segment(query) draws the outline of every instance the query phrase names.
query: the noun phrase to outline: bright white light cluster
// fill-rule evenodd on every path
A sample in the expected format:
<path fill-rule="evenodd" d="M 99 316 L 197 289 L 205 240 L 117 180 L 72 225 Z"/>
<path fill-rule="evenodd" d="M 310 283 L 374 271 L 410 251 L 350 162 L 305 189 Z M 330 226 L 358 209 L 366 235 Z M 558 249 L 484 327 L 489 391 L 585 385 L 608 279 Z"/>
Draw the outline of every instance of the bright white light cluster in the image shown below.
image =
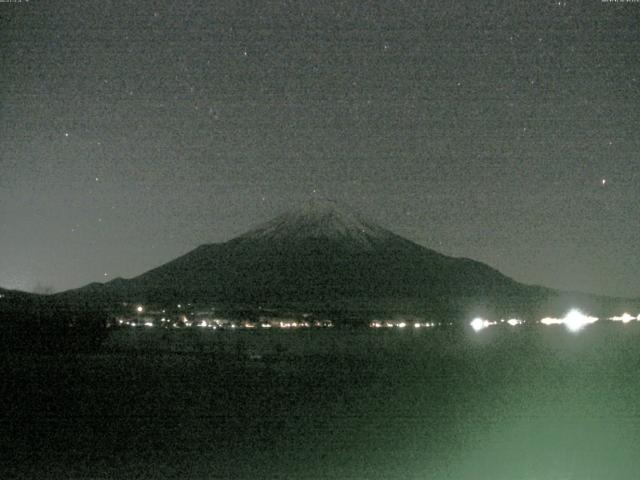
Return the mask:
<path fill-rule="evenodd" d="M 577 331 L 581 329 L 588 324 L 595 323 L 599 319 L 596 317 L 592 317 L 585 315 L 576 309 L 572 310 L 565 316 L 564 321 L 565 326 L 571 331 Z"/>
<path fill-rule="evenodd" d="M 550 317 L 546 317 L 542 319 L 539 322 L 545 325 L 551 325 L 562 324 L 564 323 L 563 319 L 556 318 Z"/>
<path fill-rule="evenodd" d="M 278 325 L 280 329 L 281 328 L 285 329 L 294 328 L 308 328 L 311 326 L 309 322 L 305 321 L 280 321 Z"/>
<path fill-rule="evenodd" d="M 497 322 L 493 321 L 491 321 L 478 317 L 476 318 L 470 322 L 470 325 L 476 332 L 493 325 L 496 325 Z"/>
<path fill-rule="evenodd" d="M 377 329 L 382 328 L 405 328 L 412 325 L 414 329 L 426 328 L 435 327 L 437 323 L 433 322 L 415 322 L 412 324 L 408 323 L 405 321 L 399 321 L 395 320 L 391 321 L 386 321 L 374 320 L 369 323 L 369 327 Z"/>
<path fill-rule="evenodd" d="M 505 323 L 511 326 L 517 326 L 525 323 L 522 319 L 513 318 L 506 320 L 501 318 L 500 322 L 488 320 L 478 317 L 470 322 L 470 325 L 476 332 L 497 324 L 500 323 L 504 324 Z"/>
<path fill-rule="evenodd" d="M 576 309 L 573 309 L 566 314 L 564 318 L 559 319 L 557 318 L 547 317 L 543 318 L 540 322 L 545 325 L 564 324 L 567 329 L 573 332 L 577 332 L 587 325 L 594 323 L 599 319 L 596 317 L 588 316 Z"/>
<path fill-rule="evenodd" d="M 624 315 L 610 317 L 609 320 L 614 321 L 618 321 L 626 324 L 632 321 L 636 320 L 640 321 L 640 314 L 636 317 L 633 316 L 626 312 L 622 314 Z"/>

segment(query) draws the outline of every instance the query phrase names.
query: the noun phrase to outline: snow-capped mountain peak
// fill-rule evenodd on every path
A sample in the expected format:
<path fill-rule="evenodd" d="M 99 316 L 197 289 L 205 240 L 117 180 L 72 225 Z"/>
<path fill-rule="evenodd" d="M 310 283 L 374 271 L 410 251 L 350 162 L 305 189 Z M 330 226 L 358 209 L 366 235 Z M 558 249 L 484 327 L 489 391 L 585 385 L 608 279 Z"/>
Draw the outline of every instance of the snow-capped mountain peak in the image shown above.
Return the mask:
<path fill-rule="evenodd" d="M 270 240 L 287 242 L 311 239 L 326 239 L 340 241 L 346 241 L 366 247 L 393 238 L 394 234 L 364 219 L 360 214 L 338 206 L 334 201 L 313 199 L 294 211 L 287 212 L 260 226 L 248 232 L 240 238 L 244 240 Z"/>

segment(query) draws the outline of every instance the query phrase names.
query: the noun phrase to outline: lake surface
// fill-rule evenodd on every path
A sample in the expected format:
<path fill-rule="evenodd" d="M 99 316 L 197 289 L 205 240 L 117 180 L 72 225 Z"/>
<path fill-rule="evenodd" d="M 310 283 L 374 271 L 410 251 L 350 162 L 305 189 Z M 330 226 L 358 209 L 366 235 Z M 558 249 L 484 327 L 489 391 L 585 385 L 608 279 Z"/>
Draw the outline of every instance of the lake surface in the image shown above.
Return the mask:
<path fill-rule="evenodd" d="M 161 338 L 158 332 L 121 333 L 111 338 L 102 354 L 65 356 L 1 355 L 1 384 L 0 478 L 114 478 L 417 479 L 521 480 L 546 479 L 637 479 L 640 466 L 640 323 L 592 325 L 575 334 L 561 327 L 493 327 L 477 333 L 444 328 L 420 331 L 328 330 L 253 332 L 215 332 L 214 337 L 182 332 L 180 337 Z"/>

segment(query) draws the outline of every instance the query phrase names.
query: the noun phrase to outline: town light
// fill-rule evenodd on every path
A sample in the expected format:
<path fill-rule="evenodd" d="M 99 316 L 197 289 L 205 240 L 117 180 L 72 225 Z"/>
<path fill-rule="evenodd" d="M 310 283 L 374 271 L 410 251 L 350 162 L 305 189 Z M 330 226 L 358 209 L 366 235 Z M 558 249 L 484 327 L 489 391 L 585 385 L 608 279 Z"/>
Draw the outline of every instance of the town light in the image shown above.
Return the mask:
<path fill-rule="evenodd" d="M 573 309 L 564 317 L 563 322 L 568 329 L 573 332 L 576 332 L 580 330 L 585 326 L 595 322 L 599 319 L 595 317 L 590 317 L 585 315 L 581 312 L 579 310 Z"/>
<path fill-rule="evenodd" d="M 546 317 L 542 319 L 539 322 L 545 325 L 555 325 L 562 324 L 564 320 L 560 319 L 551 317 Z"/>
<path fill-rule="evenodd" d="M 623 323 L 628 323 L 631 321 L 636 320 L 636 317 L 633 316 L 628 313 L 624 312 L 622 316 L 618 316 L 610 317 L 610 320 L 615 321 L 619 321 Z"/>
<path fill-rule="evenodd" d="M 476 318 L 470 322 L 470 326 L 477 332 L 489 326 L 490 322 L 481 318 L 478 317 Z"/>

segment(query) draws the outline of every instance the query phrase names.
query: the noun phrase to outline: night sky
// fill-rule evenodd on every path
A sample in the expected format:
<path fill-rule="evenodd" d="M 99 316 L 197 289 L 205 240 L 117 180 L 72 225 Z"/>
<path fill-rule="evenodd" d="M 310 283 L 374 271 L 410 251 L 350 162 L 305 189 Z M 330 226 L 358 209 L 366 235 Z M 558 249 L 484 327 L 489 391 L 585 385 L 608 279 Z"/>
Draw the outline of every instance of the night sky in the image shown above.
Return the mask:
<path fill-rule="evenodd" d="M 639 297 L 640 247 L 640 3 L 552 1 L 381 1 L 369 2 L 325 1 L 42 1 L 0 2 L 0 287 L 55 292 L 91 282 L 138 275 L 204 243 L 225 241 L 316 195 L 335 199 L 411 240 L 444 253 L 481 260 L 520 281 L 565 289 Z"/>

